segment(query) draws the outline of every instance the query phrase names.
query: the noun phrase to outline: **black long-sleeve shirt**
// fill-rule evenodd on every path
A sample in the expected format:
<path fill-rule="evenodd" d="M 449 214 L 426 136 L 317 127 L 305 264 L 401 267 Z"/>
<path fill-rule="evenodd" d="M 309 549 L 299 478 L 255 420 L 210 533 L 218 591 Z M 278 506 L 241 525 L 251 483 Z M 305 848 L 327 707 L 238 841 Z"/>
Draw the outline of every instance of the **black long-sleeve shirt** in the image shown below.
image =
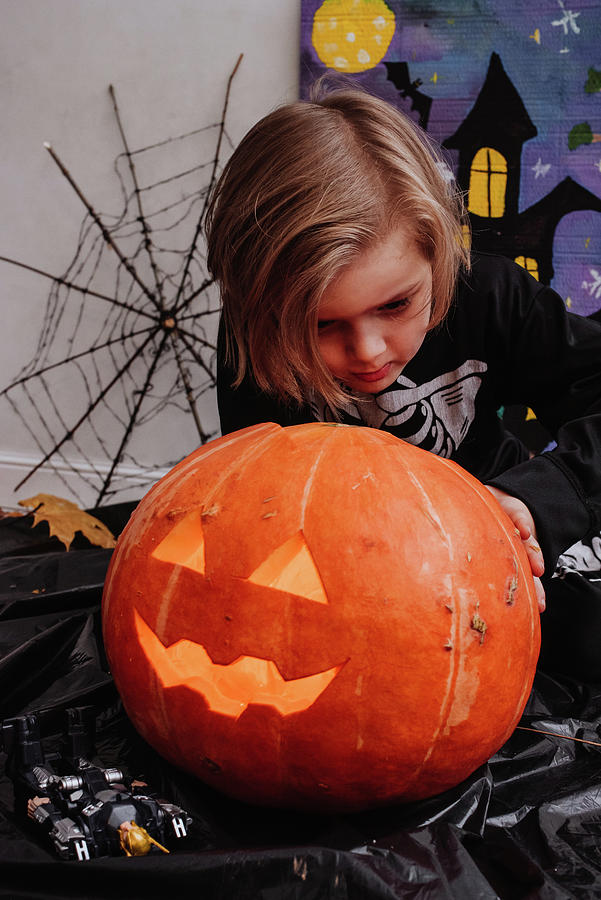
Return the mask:
<path fill-rule="evenodd" d="M 394 383 L 376 395 L 362 395 L 336 412 L 340 422 L 381 428 L 427 450 L 454 460 L 476 477 L 522 499 L 532 512 L 548 572 L 553 570 L 558 555 L 581 537 L 601 530 L 601 325 L 595 321 L 569 313 L 558 293 L 534 280 L 525 270 L 505 258 L 474 253 L 471 273 L 460 276 L 450 313 L 443 324 L 427 334 L 421 348 Z M 271 396 L 261 393 L 249 377 L 234 391 L 231 386 L 234 374 L 224 366 L 221 352 L 218 364 L 218 403 L 223 434 L 264 420 L 286 425 L 335 418 L 333 411 L 316 397 L 302 408 L 286 408 Z M 555 448 L 531 458 L 525 446 L 505 428 L 498 410 L 516 404 L 529 406 L 558 443 Z"/>

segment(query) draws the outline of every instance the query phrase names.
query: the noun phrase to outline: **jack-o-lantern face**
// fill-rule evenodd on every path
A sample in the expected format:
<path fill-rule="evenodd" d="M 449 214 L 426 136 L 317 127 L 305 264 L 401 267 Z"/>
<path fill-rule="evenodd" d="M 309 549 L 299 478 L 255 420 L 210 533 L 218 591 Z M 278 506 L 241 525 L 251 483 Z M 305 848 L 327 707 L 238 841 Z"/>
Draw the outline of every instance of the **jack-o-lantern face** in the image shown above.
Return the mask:
<path fill-rule="evenodd" d="M 139 614 L 135 612 L 136 633 L 139 641 L 164 688 L 185 684 L 201 693 L 212 711 L 237 717 L 252 703 L 272 706 L 282 715 L 307 709 L 327 687 L 342 666 L 335 665 L 322 672 L 288 680 L 284 679 L 273 660 L 246 656 L 238 657 L 234 662 L 224 665 L 214 663 L 203 646 L 184 639 L 166 649 Z M 271 553 L 245 581 L 273 590 L 293 594 L 315 603 L 328 603 L 322 582 L 303 536 L 300 531 Z M 153 557 L 176 566 L 184 566 L 204 577 L 206 572 L 205 544 L 200 513 L 192 512 L 176 525 L 153 553 Z"/>
<path fill-rule="evenodd" d="M 285 429 L 271 424 L 250 428 L 208 444 L 179 464 L 143 499 L 119 541 L 107 579 L 103 604 L 105 642 L 115 680 L 133 724 L 163 755 L 226 792 L 250 801 L 318 809 L 358 809 L 397 799 L 424 797 L 457 783 L 496 750 L 513 729 L 529 693 L 540 643 L 537 606 L 527 559 L 509 521 L 489 494 L 459 468 L 378 431 L 316 424 Z M 488 699 L 495 692 L 494 714 Z"/>

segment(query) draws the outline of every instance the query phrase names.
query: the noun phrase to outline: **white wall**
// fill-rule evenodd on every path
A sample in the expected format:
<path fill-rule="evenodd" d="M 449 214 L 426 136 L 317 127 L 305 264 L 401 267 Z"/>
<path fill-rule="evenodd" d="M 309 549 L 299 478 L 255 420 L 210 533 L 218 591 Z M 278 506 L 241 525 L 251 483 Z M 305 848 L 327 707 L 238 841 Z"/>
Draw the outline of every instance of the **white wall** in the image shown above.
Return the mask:
<path fill-rule="evenodd" d="M 228 77 L 240 52 L 245 55 L 232 87 L 228 121 L 228 131 L 235 144 L 256 120 L 278 104 L 298 96 L 299 0 L 0 0 L 0 96 L 2 147 L 0 174 L 0 256 L 17 259 L 53 274 L 64 272 L 75 251 L 79 226 L 86 211 L 42 145 L 49 141 L 99 212 L 118 210 L 120 196 L 112 162 L 122 149 L 108 92 L 109 83 L 115 86 L 130 147 L 141 147 L 219 120 Z M 0 331 L 0 390 L 8 385 L 35 352 L 51 282 L 0 261 L 0 298 L 3 326 Z M 0 506 L 6 508 L 41 491 L 93 503 L 94 493 L 62 482 L 48 467 L 41 470 L 15 494 L 13 485 L 42 454 L 7 402 L 0 397 Z M 153 453 L 139 449 L 144 467 L 163 458 L 174 460 L 188 454 L 197 443 L 193 426 L 173 429 L 165 417 L 150 441 Z M 57 380 L 62 404 L 78 387 Z M 216 408 L 212 397 L 202 414 L 216 425 Z M 140 496 L 139 488 L 129 493 L 131 497 Z"/>

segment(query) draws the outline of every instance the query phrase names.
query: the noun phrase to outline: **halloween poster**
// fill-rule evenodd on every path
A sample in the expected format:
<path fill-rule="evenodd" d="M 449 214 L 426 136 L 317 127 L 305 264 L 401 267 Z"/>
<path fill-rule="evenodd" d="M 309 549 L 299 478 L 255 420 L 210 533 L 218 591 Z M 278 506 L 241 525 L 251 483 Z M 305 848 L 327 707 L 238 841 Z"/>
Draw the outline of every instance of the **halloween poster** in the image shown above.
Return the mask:
<path fill-rule="evenodd" d="M 570 311 L 601 319 L 601 2 L 597 0 L 538 0 L 524 5 L 520 0 L 446 0 L 302 0 L 300 75 L 301 97 L 308 97 L 312 82 L 327 70 L 341 72 L 409 114 L 443 146 L 451 170 L 465 194 L 471 222 L 473 247 L 507 255 L 560 293 Z M 533 450 L 542 449 L 546 438 L 531 431 L 528 442 Z"/>
<path fill-rule="evenodd" d="M 446 148 L 450 165 L 467 197 L 475 246 L 484 244 L 517 260 L 563 296 L 569 308 L 585 316 L 601 311 L 601 3 L 596 0 L 548 0 L 524 4 L 515 0 L 449 0 L 445 3 L 404 0 L 303 0 L 301 40 L 301 95 L 307 97 L 311 82 L 327 69 L 341 71 L 411 115 Z"/>

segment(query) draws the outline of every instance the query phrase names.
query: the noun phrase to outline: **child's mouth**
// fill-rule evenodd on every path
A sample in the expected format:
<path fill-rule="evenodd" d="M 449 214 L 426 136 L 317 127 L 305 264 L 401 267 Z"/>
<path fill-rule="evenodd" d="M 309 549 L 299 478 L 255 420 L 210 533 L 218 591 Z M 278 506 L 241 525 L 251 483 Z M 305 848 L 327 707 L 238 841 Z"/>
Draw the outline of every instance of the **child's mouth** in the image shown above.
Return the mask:
<path fill-rule="evenodd" d="M 388 363 L 377 370 L 366 372 L 353 372 L 352 374 L 355 379 L 367 383 L 371 383 L 379 381 L 387 375 L 391 367 L 391 363 Z"/>

